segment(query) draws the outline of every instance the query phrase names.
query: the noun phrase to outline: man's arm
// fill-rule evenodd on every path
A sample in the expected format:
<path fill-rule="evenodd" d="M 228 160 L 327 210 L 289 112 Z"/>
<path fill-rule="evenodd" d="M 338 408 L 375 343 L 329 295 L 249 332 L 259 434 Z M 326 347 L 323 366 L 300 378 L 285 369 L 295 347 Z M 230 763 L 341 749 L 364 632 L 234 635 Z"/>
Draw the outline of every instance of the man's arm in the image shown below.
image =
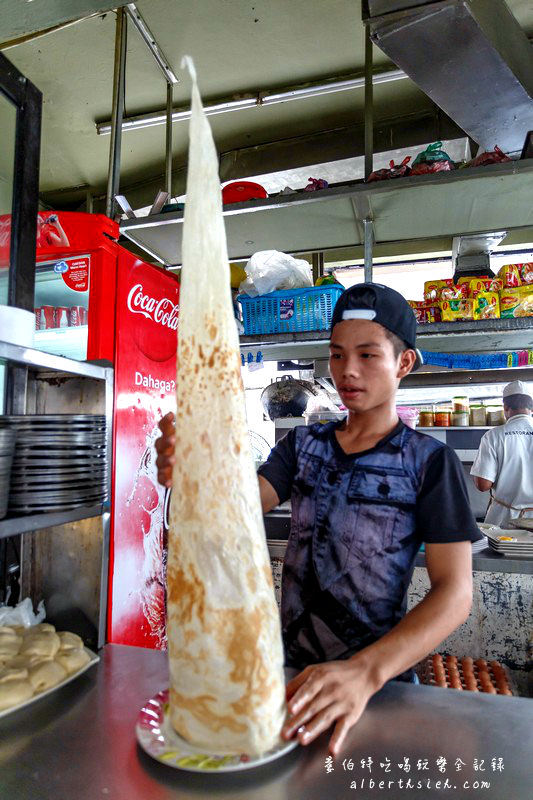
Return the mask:
<path fill-rule="evenodd" d="M 260 495 L 263 514 L 267 513 L 274 508 L 279 505 L 280 501 L 277 492 L 268 480 L 259 474 L 258 479 Z"/>
<path fill-rule="evenodd" d="M 472 476 L 475 485 L 479 491 L 484 492 L 489 491 L 493 485 L 493 481 L 474 475 Z"/>
<path fill-rule="evenodd" d="M 332 755 L 337 755 L 350 728 L 358 721 L 370 697 L 389 680 L 413 666 L 430 652 L 468 617 L 472 600 L 472 561 L 470 541 L 449 543 L 426 543 L 426 562 L 431 584 L 430 590 L 424 599 L 405 616 L 395 627 L 376 642 L 345 661 L 337 661 L 308 667 L 288 684 L 289 711 L 292 716 L 283 730 L 285 738 L 291 738 L 297 730 L 301 744 L 308 744 L 333 723 L 335 727 L 329 746 Z"/>

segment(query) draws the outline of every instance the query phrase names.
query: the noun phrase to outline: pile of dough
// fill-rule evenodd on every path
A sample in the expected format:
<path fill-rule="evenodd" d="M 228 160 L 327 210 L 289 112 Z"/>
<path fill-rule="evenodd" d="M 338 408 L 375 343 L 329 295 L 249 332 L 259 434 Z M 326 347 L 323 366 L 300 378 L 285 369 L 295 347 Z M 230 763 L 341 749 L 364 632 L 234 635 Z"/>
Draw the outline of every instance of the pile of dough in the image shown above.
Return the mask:
<path fill-rule="evenodd" d="M 286 712 L 281 634 L 257 481 L 248 432 L 237 329 L 233 311 L 216 149 L 193 77 L 187 192 L 183 237 L 183 260 L 178 343 L 176 445 L 167 570 L 167 625 L 170 677 L 170 715 L 173 728 L 187 741 L 215 752 L 256 755 L 277 746 Z"/>
<path fill-rule="evenodd" d="M 21 626 L 0 626 L 0 711 L 17 706 L 33 696 L 54 687 L 78 671 L 90 661 L 90 657 L 84 648 L 82 639 L 76 634 L 69 632 L 57 632 L 51 623 L 41 623 L 28 628 Z"/>

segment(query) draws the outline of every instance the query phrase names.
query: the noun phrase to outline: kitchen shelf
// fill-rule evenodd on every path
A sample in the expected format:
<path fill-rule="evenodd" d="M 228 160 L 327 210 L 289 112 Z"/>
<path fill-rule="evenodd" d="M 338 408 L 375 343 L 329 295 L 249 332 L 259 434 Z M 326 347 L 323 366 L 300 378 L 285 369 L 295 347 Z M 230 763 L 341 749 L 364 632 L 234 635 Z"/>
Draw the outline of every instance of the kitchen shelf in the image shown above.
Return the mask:
<path fill-rule="evenodd" d="M 533 317 L 525 318 L 499 319 L 475 321 L 436 323 L 417 326 L 417 346 L 422 350 L 433 352 L 460 353 L 493 353 L 499 351 L 533 349 Z M 251 352 L 255 357 L 260 350 L 265 360 L 308 359 L 328 359 L 329 334 L 325 330 L 297 333 L 266 334 L 240 337 L 240 350 L 245 354 Z"/>
<path fill-rule="evenodd" d="M 448 172 L 402 178 L 368 184 L 363 183 L 311 192 L 304 192 L 225 206 L 223 211 L 230 259 L 246 259 L 255 252 L 274 248 L 289 253 L 319 251 L 363 244 L 364 239 L 362 219 L 372 218 L 376 243 L 397 242 L 533 226 L 533 158 L 475 168 L 467 168 Z M 120 232 L 152 257 L 167 265 L 179 265 L 182 261 L 181 247 L 183 223 L 183 212 L 172 212 L 122 221 Z"/>
<path fill-rule="evenodd" d="M 108 380 L 112 372 L 112 368 L 73 360 L 40 351 L 32 348 L 28 348 L 0 341 L 0 360 L 17 363 L 30 368 L 43 369 L 87 377 L 99 380 Z"/>
<path fill-rule="evenodd" d="M 104 513 L 107 506 L 101 504 L 97 505 L 77 508 L 70 511 L 49 513 L 43 513 L 7 518 L 0 521 L 0 539 L 20 534 L 39 530 L 89 518 L 100 516 Z"/>

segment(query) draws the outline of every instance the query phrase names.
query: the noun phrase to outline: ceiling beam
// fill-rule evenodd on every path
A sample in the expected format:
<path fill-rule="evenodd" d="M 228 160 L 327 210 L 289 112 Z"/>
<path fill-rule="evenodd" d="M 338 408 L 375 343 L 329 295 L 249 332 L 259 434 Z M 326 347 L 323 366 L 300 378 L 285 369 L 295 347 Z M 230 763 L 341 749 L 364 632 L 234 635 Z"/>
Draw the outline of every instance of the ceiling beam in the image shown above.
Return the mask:
<path fill-rule="evenodd" d="M 0 24 L 0 48 L 9 44 L 15 44 L 14 40 L 22 40 L 35 35 L 96 14 L 106 12 L 127 5 L 127 0 L 75 0 L 45 0 L 45 2 L 21 2 L 21 0 L 2 0 L 2 10 Z"/>

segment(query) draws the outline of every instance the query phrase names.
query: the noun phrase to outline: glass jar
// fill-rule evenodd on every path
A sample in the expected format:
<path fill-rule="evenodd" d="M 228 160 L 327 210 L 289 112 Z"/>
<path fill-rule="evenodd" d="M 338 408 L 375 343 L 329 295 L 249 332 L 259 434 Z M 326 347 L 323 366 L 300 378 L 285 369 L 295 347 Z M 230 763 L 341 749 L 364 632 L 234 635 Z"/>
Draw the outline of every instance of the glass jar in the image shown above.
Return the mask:
<path fill-rule="evenodd" d="M 469 422 L 470 420 L 468 411 L 453 411 L 451 415 L 451 422 L 452 426 L 457 427 L 465 427 L 469 426 Z"/>
<path fill-rule="evenodd" d="M 470 405 L 470 426 L 484 427 L 487 423 L 486 418 L 486 409 L 484 405 L 480 404 Z"/>
<path fill-rule="evenodd" d="M 435 426 L 440 427 L 449 427 L 451 424 L 451 407 L 448 405 L 440 405 L 435 408 L 434 422 Z"/>
<path fill-rule="evenodd" d="M 434 405 L 428 405 L 420 407 L 419 412 L 419 416 L 418 427 L 432 427 L 435 425 L 434 416 Z"/>
<path fill-rule="evenodd" d="M 452 401 L 452 412 L 464 412 L 469 413 L 469 401 L 468 397 L 464 396 L 455 396 Z"/>

